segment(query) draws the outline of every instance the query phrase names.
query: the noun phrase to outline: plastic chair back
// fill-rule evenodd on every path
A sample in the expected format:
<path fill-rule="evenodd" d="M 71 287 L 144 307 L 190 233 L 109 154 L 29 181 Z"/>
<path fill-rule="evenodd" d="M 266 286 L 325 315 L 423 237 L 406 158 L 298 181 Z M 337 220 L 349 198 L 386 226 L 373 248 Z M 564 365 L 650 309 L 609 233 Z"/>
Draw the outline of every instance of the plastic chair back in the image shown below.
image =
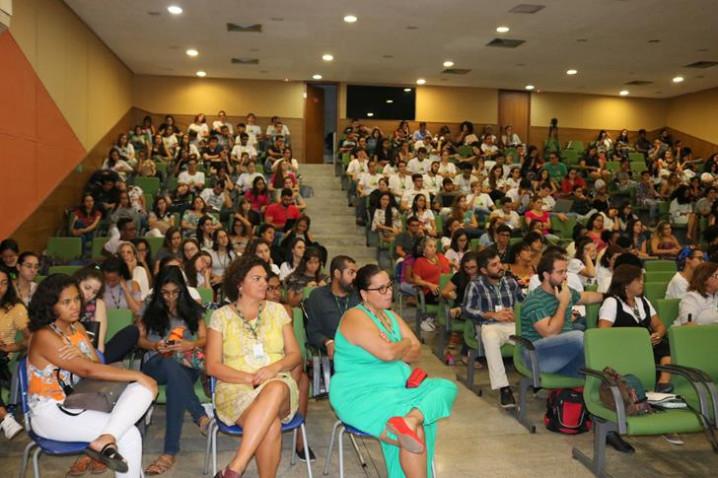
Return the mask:
<path fill-rule="evenodd" d="M 612 368 L 622 375 L 633 374 L 640 380 L 646 390 L 653 390 L 655 385 L 655 364 L 648 331 L 642 327 L 622 327 L 616 328 L 589 329 L 584 333 L 584 348 L 586 368 L 602 371 L 607 366 Z M 584 395 L 589 412 L 591 402 L 602 407 L 599 397 L 599 390 L 600 380 L 587 375 L 585 384 Z"/>
<path fill-rule="evenodd" d="M 679 311 L 680 299 L 659 299 L 656 303 L 656 311 L 660 319 L 667 329 L 671 329 L 671 326 L 678 316 Z"/>
<path fill-rule="evenodd" d="M 677 365 L 697 368 L 707 373 L 714 381 L 718 380 L 718 349 L 716 345 L 718 341 L 718 325 L 704 325 L 700 326 L 689 326 L 671 327 L 668 333 L 672 362 Z"/>
<path fill-rule="evenodd" d="M 667 284 L 672 278 L 676 272 L 672 271 L 647 271 L 645 274 L 645 282 L 663 282 Z"/>
<path fill-rule="evenodd" d="M 73 275 L 77 271 L 83 267 L 79 266 L 63 265 L 65 266 L 53 266 L 49 267 L 48 271 L 48 275 L 56 274 L 60 274 Z"/>
<path fill-rule="evenodd" d="M 113 337 L 118 331 L 132 324 L 133 320 L 133 316 L 131 310 L 127 309 L 111 309 L 107 308 L 107 330 L 105 338 L 105 342 Z"/>
<path fill-rule="evenodd" d="M 59 259 L 67 262 L 78 259 L 82 256 L 82 240 L 78 237 L 52 237 L 48 240 L 47 251 L 47 255 L 55 259 Z"/>
<path fill-rule="evenodd" d="M 668 283 L 663 281 L 658 282 L 644 282 L 644 295 L 652 304 L 657 304 L 658 300 L 664 298 L 665 296 Z"/>
<path fill-rule="evenodd" d="M 650 272 L 656 272 L 660 271 L 665 272 L 677 272 L 677 267 L 676 262 L 671 260 L 648 260 L 644 262 L 645 271 Z"/>

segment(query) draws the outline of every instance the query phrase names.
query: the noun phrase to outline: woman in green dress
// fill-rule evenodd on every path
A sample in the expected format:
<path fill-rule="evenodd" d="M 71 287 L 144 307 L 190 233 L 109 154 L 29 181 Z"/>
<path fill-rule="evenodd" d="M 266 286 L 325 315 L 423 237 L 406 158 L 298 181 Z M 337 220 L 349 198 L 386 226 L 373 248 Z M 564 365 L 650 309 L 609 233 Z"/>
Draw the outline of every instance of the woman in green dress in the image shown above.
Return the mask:
<path fill-rule="evenodd" d="M 390 310 L 392 299 L 392 283 L 387 273 L 375 265 L 366 265 L 359 270 L 356 277 L 356 285 L 363 303 L 345 312 L 335 336 L 335 372 L 330 385 L 330 401 L 338 416 L 343 422 L 380 439 L 389 478 L 416 478 L 429 476 L 434 452 L 437 421 L 450 415 L 457 390 L 453 383 L 444 379 L 426 378 L 417 388 L 407 388 L 406 383 L 412 372 L 411 364 L 418 361 L 421 351 L 420 343 L 405 322 Z"/>

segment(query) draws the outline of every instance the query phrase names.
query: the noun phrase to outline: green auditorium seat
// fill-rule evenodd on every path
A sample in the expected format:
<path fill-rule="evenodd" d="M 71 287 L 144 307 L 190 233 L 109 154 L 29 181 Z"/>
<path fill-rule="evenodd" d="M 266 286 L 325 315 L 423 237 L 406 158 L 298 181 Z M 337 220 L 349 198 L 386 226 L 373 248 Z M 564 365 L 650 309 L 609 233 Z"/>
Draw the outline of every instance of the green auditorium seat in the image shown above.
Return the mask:
<path fill-rule="evenodd" d="M 68 262 L 80 259 L 82 255 L 82 240 L 78 237 L 51 237 L 48 242 L 46 252 L 48 257 L 57 260 Z"/>

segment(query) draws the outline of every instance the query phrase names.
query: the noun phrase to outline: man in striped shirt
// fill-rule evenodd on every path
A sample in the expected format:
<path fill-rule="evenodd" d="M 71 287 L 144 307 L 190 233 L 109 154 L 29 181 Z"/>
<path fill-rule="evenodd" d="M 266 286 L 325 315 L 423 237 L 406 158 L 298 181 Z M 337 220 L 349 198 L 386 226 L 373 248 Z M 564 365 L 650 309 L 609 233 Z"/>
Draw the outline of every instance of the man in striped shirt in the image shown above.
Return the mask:
<path fill-rule="evenodd" d="M 537 269 L 538 276 L 541 280 L 540 286 L 530 292 L 523 303 L 520 316 L 522 336 L 534 343 L 540 372 L 580 377 L 580 369 L 584 366 L 583 331 L 574 330 L 572 324 L 572 307 L 577 304 L 591 304 L 603 302 L 603 294 L 589 291 L 580 292 L 569 287 L 567 281 L 567 259 L 563 254 L 549 253 L 542 256 Z M 524 351 L 525 360 L 528 360 L 526 351 Z"/>
<path fill-rule="evenodd" d="M 489 370 L 490 381 L 492 390 L 499 389 L 500 406 L 504 408 L 515 407 L 515 400 L 507 378 L 500 349 L 502 345 L 508 343 L 510 335 L 515 334 L 514 309 L 515 305 L 524 300 L 524 293 L 515 278 L 504 274 L 504 268 L 496 249 L 490 247 L 480 252 L 477 257 L 479 276 L 468 285 L 462 309 L 462 316 L 475 322 L 478 336 L 482 342 Z"/>

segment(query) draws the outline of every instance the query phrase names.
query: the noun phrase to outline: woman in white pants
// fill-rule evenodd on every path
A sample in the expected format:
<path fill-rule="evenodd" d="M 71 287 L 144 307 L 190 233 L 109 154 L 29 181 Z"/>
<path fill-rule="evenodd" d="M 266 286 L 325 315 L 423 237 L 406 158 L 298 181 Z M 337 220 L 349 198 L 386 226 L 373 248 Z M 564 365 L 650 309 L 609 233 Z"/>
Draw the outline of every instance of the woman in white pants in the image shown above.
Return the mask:
<path fill-rule="evenodd" d="M 85 453 L 117 472 L 116 477 L 141 478 L 142 438 L 134 425 L 145 413 L 157 392 L 157 386 L 154 380 L 138 371 L 123 369 L 101 364 L 96 353 L 79 320 L 82 307 L 82 296 L 73 278 L 63 274 L 54 274 L 45 279 L 38 287 L 29 307 L 30 322 L 29 328 L 33 333 L 28 353 L 27 369 L 28 379 L 28 395 L 33 431 L 45 438 L 62 441 L 89 442 Z M 91 378 L 110 381 L 131 382 L 120 396 L 112 412 L 108 413 L 86 410 L 65 409 L 61 406 L 73 381 L 73 377 Z"/>

